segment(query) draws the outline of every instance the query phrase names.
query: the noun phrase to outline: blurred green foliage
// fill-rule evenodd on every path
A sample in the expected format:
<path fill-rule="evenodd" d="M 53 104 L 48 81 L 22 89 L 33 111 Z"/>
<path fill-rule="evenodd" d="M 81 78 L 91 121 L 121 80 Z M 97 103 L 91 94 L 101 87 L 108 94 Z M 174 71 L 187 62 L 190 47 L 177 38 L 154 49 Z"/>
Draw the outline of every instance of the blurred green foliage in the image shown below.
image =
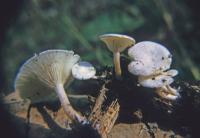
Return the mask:
<path fill-rule="evenodd" d="M 105 33 L 117 33 L 130 35 L 136 39 L 136 41 L 149 40 L 159 42 L 168 47 L 173 54 L 174 58 L 173 66 L 179 70 L 181 79 L 200 79 L 199 61 L 200 55 L 194 51 L 199 50 L 199 45 L 200 43 L 196 37 L 189 35 L 195 30 L 196 26 L 192 17 L 191 11 L 184 0 L 182 1 L 154 0 L 136 0 L 132 1 L 126 0 L 116 0 L 112 1 L 102 0 L 49 0 L 31 0 L 25 2 L 17 19 L 8 30 L 6 36 L 6 42 L 3 51 L 4 63 L 3 67 L 5 72 L 6 83 L 5 90 L 9 91 L 13 90 L 13 85 L 14 79 L 20 67 L 26 59 L 30 58 L 33 55 L 47 49 L 64 49 L 73 50 L 80 55 L 83 60 L 87 60 L 95 64 L 95 66 L 108 65 L 112 65 L 112 54 L 107 49 L 104 44 L 99 40 L 98 36 Z"/>

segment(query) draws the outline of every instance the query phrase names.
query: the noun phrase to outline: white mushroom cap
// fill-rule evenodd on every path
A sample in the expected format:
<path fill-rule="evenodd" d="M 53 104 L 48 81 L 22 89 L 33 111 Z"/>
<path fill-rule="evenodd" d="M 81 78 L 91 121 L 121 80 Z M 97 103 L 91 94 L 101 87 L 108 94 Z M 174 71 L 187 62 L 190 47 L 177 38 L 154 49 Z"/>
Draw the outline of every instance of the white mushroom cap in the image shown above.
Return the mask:
<path fill-rule="evenodd" d="M 76 63 L 72 68 L 72 73 L 73 77 L 79 80 L 86 80 L 91 78 L 95 76 L 96 72 L 96 71 L 93 65 L 88 62 L 83 61 L 83 62 Z"/>
<path fill-rule="evenodd" d="M 137 61 L 132 61 L 128 66 L 128 71 L 133 74 L 136 75 L 140 75 L 147 76 L 151 74 L 153 72 L 151 67 L 148 66 L 143 64 L 143 62 Z"/>
<path fill-rule="evenodd" d="M 172 61 L 172 56 L 168 50 L 168 49 L 161 45 L 157 43 L 148 41 L 144 41 L 138 43 L 134 46 L 129 49 L 128 51 L 128 55 L 135 60 L 129 64 L 129 68 L 128 66 L 129 72 L 130 72 L 135 75 L 139 75 L 146 76 L 153 74 L 157 74 L 158 73 L 166 70 L 169 69 Z"/>
<path fill-rule="evenodd" d="M 100 38 L 103 42 L 105 42 L 110 51 L 115 52 L 120 52 L 124 51 L 127 47 L 133 46 L 135 44 L 135 40 L 133 38 L 126 35 L 114 34 L 103 34 L 105 35 L 101 35 Z"/>
<path fill-rule="evenodd" d="M 139 84 L 143 86 L 143 87 L 156 88 L 157 88 L 171 84 L 174 80 L 171 76 L 161 75 L 156 75 L 158 76 L 153 75 L 151 76 L 139 76 L 138 80 Z"/>
<path fill-rule="evenodd" d="M 167 72 L 163 72 L 165 75 L 173 77 L 177 75 L 178 75 L 178 71 L 174 69 L 170 69 L 172 70 L 168 70 Z"/>
<path fill-rule="evenodd" d="M 56 83 L 63 84 L 69 84 L 70 80 L 73 78 L 71 74 L 71 70 L 73 65 L 78 62 L 80 58 L 78 55 L 74 55 L 74 51 L 60 50 L 48 50 L 34 56 L 24 63 L 20 69 L 15 81 L 15 89 L 19 92 L 21 97 L 25 99 L 27 98 L 31 100 L 33 104 L 34 103 L 47 100 L 48 101 L 55 98 L 57 93 L 53 92 L 55 87 Z"/>

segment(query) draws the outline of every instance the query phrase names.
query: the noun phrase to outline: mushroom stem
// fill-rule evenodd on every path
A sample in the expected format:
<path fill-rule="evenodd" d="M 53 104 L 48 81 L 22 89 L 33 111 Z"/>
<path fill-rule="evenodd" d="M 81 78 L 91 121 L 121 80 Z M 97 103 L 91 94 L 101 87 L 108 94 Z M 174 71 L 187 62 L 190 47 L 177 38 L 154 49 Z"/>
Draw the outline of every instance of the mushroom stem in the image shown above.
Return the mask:
<path fill-rule="evenodd" d="M 55 90 L 58 96 L 60 101 L 65 113 L 72 119 L 79 122 L 80 124 L 83 120 L 84 121 L 85 118 L 77 113 L 73 108 L 71 105 L 69 100 L 66 94 L 64 89 L 63 84 L 56 84 Z"/>
<path fill-rule="evenodd" d="M 115 52 L 117 53 L 113 53 L 114 57 L 114 62 L 115 70 L 115 74 L 117 79 L 121 78 L 121 72 L 120 59 L 120 52 Z"/>

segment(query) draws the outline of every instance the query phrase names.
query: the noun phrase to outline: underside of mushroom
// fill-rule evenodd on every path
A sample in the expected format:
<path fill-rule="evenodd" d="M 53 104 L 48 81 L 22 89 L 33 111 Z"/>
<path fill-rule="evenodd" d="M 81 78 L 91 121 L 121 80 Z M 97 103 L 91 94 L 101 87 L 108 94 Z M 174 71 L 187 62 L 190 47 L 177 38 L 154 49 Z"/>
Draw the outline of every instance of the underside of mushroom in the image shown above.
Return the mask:
<path fill-rule="evenodd" d="M 120 57 L 120 52 L 122 52 L 127 48 L 134 45 L 135 44 L 135 40 L 133 38 L 126 35 L 114 34 L 103 34 L 105 35 L 101 35 L 100 38 L 103 42 L 105 42 L 108 48 L 113 54 L 113 59 L 115 71 L 115 75 L 117 79 L 120 79 L 121 78 L 122 70 L 121 72 Z"/>
<path fill-rule="evenodd" d="M 80 58 L 77 54 L 76 56 L 73 51 L 61 50 L 47 50 L 31 58 L 26 62 L 24 63 L 19 72 L 16 78 L 15 83 L 15 88 L 20 94 L 22 98 L 27 99 L 25 98 L 30 99 L 32 103 L 42 102 L 45 98 L 47 100 L 51 99 L 55 99 L 56 95 L 57 94 L 57 95 L 66 114 L 72 119 L 76 121 L 80 122 L 84 120 L 84 117 L 77 113 L 72 107 L 66 94 L 64 89 L 64 85 L 69 85 L 71 81 L 73 78 L 71 72 L 71 70 L 74 64 L 78 62 Z M 56 94 L 54 93 L 51 91 L 55 90 Z"/>
<path fill-rule="evenodd" d="M 161 97 L 168 100 L 175 100 L 180 97 L 180 94 L 177 92 L 179 91 L 173 88 L 169 85 L 167 85 L 159 88 L 156 88 L 156 93 Z"/>

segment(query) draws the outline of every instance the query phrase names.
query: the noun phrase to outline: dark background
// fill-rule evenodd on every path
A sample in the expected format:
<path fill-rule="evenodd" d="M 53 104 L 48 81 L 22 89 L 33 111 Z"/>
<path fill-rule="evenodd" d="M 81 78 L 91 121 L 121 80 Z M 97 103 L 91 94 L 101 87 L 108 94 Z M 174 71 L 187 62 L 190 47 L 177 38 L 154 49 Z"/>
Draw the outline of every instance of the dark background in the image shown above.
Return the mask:
<path fill-rule="evenodd" d="M 22 63 L 34 54 L 47 49 L 64 49 L 73 50 L 81 56 L 83 60 L 87 60 L 93 63 L 96 67 L 104 65 L 112 65 L 112 54 L 107 50 L 105 46 L 98 38 L 99 34 L 110 33 L 117 33 L 130 35 L 135 38 L 137 42 L 147 40 L 158 42 L 166 46 L 173 53 L 173 63 L 172 67 L 179 70 L 179 79 L 184 80 L 200 80 L 200 26 L 199 5 L 197 0 L 147 0 L 116 0 L 112 1 L 102 0 L 33 0 L 26 1 L 24 0 L 0 0 L 0 57 L 1 66 L 0 71 L 0 87 L 1 93 L 7 94 L 14 91 L 13 83 L 16 75 Z M 5 110 L 1 107 L 0 116 L 0 132 L 6 135 L 6 137 L 14 137 L 16 133 L 14 127 L 10 121 L 8 115 Z M 124 54 L 127 55 L 126 51 Z"/>

